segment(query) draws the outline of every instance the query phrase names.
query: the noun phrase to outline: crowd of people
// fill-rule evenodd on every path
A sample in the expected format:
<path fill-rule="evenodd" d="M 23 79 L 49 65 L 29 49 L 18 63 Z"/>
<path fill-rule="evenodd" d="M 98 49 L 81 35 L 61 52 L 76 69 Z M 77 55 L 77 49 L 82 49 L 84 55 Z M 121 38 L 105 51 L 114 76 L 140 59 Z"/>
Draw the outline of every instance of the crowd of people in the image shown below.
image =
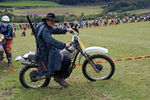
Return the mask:
<path fill-rule="evenodd" d="M 86 28 L 90 27 L 89 28 L 97 26 L 102 26 L 113 25 L 117 25 L 121 23 L 131 23 L 135 22 L 150 21 L 150 14 L 146 16 L 145 15 L 143 16 L 136 17 L 138 16 L 133 15 L 130 17 L 126 16 L 122 18 L 121 18 L 117 16 L 113 17 L 115 18 L 109 17 L 107 17 L 107 16 L 103 18 L 101 17 L 99 17 L 94 20 L 83 20 L 83 19 L 72 21 L 68 22 L 70 21 L 67 21 L 56 23 L 56 26 L 54 27 L 65 28 L 72 27 L 76 27 L 80 29 L 81 28 Z M 27 23 L 23 24 L 12 24 L 13 28 L 13 34 L 15 38 L 17 32 L 21 37 L 22 35 L 22 37 L 26 36 L 26 30 L 29 29 L 30 29 L 30 25 Z M 33 35 L 32 31 L 30 34 Z M 35 26 L 36 26 L 36 24 L 32 25 Z M 20 34 L 18 33 L 19 31 L 20 33 Z"/>
<path fill-rule="evenodd" d="M 30 28 L 30 25 L 28 24 L 14 24 L 12 25 L 13 27 L 13 34 L 15 38 L 16 36 L 16 32 L 18 31 L 22 31 L 21 34 L 21 36 L 26 36 L 26 30 Z"/>
<path fill-rule="evenodd" d="M 128 23 L 139 22 L 146 21 L 150 21 L 150 15 L 146 15 L 148 16 L 138 16 L 140 17 L 134 16 L 130 17 L 126 16 L 122 18 L 117 17 L 117 16 L 114 18 L 110 17 L 109 19 L 107 16 L 105 18 L 99 17 L 97 19 L 93 20 L 85 20 L 85 21 L 82 19 L 81 18 L 78 22 L 77 20 L 70 22 L 66 22 L 68 21 L 64 22 L 59 22 L 57 25 L 57 27 L 71 27 L 75 26 L 79 28 L 91 27 L 96 26 L 100 26 L 104 25 L 102 26 L 113 25 L 117 25 L 121 23 Z"/>

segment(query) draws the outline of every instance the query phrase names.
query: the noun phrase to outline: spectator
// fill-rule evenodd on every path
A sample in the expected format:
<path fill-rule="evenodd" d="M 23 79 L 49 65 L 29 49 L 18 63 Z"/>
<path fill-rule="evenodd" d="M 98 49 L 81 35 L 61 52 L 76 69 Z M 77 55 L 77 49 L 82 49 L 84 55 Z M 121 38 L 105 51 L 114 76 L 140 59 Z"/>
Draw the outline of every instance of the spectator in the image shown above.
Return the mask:
<path fill-rule="evenodd" d="M 5 15 L 6 16 L 2 16 L 2 20 L 1 18 L 2 24 L 0 24 L 0 34 L 1 32 L 4 36 L 6 42 L 3 44 L 3 47 L 5 51 L 8 61 L 8 66 L 11 66 L 12 62 L 12 53 L 11 52 L 13 40 L 13 32 L 12 34 L 13 30 L 13 27 L 9 24 L 10 22 L 10 18 L 9 17 Z"/>

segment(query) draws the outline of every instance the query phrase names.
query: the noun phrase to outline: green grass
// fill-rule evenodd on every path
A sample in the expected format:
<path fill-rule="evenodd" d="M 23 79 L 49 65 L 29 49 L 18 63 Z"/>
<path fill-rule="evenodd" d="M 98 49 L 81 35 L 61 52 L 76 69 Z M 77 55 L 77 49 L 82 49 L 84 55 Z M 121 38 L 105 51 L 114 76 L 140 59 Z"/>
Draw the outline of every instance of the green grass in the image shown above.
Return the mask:
<path fill-rule="evenodd" d="M 8 1 L 6 2 L 0 2 L 0 6 L 5 6 L 18 7 L 32 6 L 50 6 L 48 7 L 53 6 L 62 6 L 54 2 L 48 1 Z"/>
<path fill-rule="evenodd" d="M 14 13 L 16 15 L 27 15 L 27 13 L 31 13 L 31 14 L 33 13 L 39 15 L 45 15 L 50 12 L 52 12 L 58 15 L 63 15 L 67 13 L 70 14 L 81 15 L 81 13 L 84 13 L 84 15 L 89 15 L 98 14 L 102 13 L 103 9 L 99 6 L 63 6 L 59 7 L 55 7 L 43 8 L 39 8 L 33 9 L 35 8 L 31 9 L 18 9 L 14 10 L 13 14 Z"/>
<path fill-rule="evenodd" d="M 14 62 L 13 60 L 14 67 L 8 68 L 5 66 L 1 66 L 0 70 L 9 69 L 18 69 L 18 72 L 0 73 L 1 77 L 0 84 L 0 100 L 149 100 L 150 96 L 150 86 L 149 88 L 150 83 L 149 76 L 150 78 L 149 65 L 150 59 L 149 58 L 143 59 L 129 61 L 115 62 L 116 66 L 116 70 L 114 76 L 109 80 L 93 82 L 89 82 L 83 75 L 81 66 L 77 66 L 77 68 L 73 71 L 71 76 L 66 81 L 71 85 L 67 88 L 63 89 L 56 83 L 52 79 L 48 87 L 44 88 L 34 89 L 24 89 L 19 82 L 18 78 L 19 74 L 19 70 L 23 67 L 19 62 Z M 109 53 L 107 55 L 114 59 L 124 58 L 129 57 L 134 57 L 148 55 L 150 54 L 150 45 L 149 34 L 150 30 L 149 25 L 150 27 L 150 22 L 142 22 L 144 23 L 124 24 L 113 26 L 103 27 L 99 28 L 95 28 L 80 30 L 80 38 L 84 43 L 86 47 L 91 46 L 101 46 L 109 49 Z M 13 46 L 13 58 L 17 57 L 17 56 L 27 52 L 31 50 L 31 51 L 35 50 L 35 43 L 34 37 L 29 36 L 22 38 L 15 38 Z M 71 34 L 55 36 L 53 36 L 57 39 L 68 43 L 71 39 Z M 18 32 L 19 37 L 21 32 Z M 31 33 L 28 31 L 28 35 Z"/>
<path fill-rule="evenodd" d="M 128 11 L 125 13 L 137 14 L 135 15 L 140 15 L 144 13 L 149 13 L 150 11 L 150 9 L 138 9 L 140 10 L 134 10 Z"/>

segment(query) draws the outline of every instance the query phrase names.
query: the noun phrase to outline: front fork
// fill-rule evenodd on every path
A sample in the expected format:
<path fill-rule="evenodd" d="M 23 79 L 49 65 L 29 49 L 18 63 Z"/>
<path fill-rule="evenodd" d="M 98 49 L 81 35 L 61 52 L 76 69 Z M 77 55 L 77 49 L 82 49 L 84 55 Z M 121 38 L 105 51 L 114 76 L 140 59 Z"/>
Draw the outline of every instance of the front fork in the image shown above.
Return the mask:
<path fill-rule="evenodd" d="M 90 55 L 89 55 L 85 52 L 84 54 L 82 50 L 79 46 L 78 49 L 81 53 L 88 61 L 89 63 L 98 74 L 99 70 L 96 66 L 96 65 L 93 60 L 89 59 Z"/>

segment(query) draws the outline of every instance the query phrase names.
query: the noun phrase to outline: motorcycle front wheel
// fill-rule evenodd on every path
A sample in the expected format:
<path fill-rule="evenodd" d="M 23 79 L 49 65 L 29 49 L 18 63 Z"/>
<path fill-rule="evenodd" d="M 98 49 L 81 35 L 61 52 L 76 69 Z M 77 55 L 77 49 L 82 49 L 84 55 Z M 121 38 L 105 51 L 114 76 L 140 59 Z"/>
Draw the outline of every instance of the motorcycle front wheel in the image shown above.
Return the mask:
<path fill-rule="evenodd" d="M 97 73 L 91 65 L 90 65 L 88 60 L 85 60 L 82 67 L 82 71 L 84 75 L 87 79 L 91 81 L 104 80 L 109 79 L 113 76 L 115 69 L 115 65 L 111 58 L 110 58 L 107 56 L 100 54 L 94 54 L 96 55 L 92 55 L 88 58 L 93 62 L 94 62 L 96 69 L 98 69 L 98 71 Z"/>
<path fill-rule="evenodd" d="M 48 86 L 48 85 L 50 81 L 50 77 L 43 76 L 43 77 L 38 76 L 38 71 L 37 66 L 24 66 L 21 70 L 19 76 L 19 80 L 21 84 L 24 88 L 37 88 L 44 87 Z"/>

